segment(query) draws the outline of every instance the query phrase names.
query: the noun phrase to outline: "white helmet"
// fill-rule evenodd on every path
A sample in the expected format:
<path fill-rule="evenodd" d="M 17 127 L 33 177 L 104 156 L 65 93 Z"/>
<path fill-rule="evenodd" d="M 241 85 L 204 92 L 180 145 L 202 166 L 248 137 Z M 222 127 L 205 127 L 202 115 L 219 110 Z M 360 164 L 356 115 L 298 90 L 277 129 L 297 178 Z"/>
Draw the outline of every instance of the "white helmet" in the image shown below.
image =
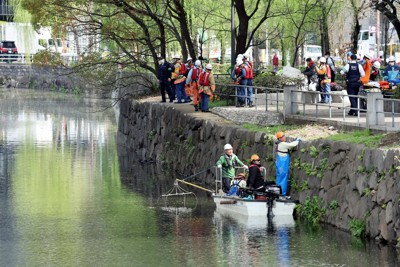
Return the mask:
<path fill-rule="evenodd" d="M 224 146 L 224 150 L 228 150 L 233 149 L 233 148 L 231 144 L 227 144 Z"/>
<path fill-rule="evenodd" d="M 195 66 L 198 67 L 202 66 L 201 65 L 201 61 L 200 60 L 196 60 L 195 62 Z"/>
<path fill-rule="evenodd" d="M 320 63 L 326 63 L 326 58 L 325 57 L 321 57 L 319 60 Z"/>
<path fill-rule="evenodd" d="M 381 64 L 380 65 L 379 61 L 375 61 L 373 64 L 374 67 L 378 69 L 380 68 Z"/>
<path fill-rule="evenodd" d="M 237 59 L 240 59 L 238 58 L 243 59 L 244 55 L 242 54 L 238 54 Z"/>
<path fill-rule="evenodd" d="M 175 54 L 173 57 L 173 59 L 180 59 L 181 58 L 180 55 Z"/>
<path fill-rule="evenodd" d="M 187 60 L 187 62 L 194 60 L 190 57 L 188 57 Z"/>
<path fill-rule="evenodd" d="M 242 59 L 237 59 L 236 62 L 237 66 L 238 65 L 244 64 L 243 63 Z"/>
<path fill-rule="evenodd" d="M 207 70 L 212 70 L 212 65 L 211 64 L 207 64 L 206 67 Z"/>
<path fill-rule="evenodd" d="M 371 56 L 368 54 L 366 54 L 363 56 L 369 59 L 371 59 Z"/>
<path fill-rule="evenodd" d="M 390 56 L 388 59 L 388 62 L 395 62 L 396 61 L 394 56 Z"/>

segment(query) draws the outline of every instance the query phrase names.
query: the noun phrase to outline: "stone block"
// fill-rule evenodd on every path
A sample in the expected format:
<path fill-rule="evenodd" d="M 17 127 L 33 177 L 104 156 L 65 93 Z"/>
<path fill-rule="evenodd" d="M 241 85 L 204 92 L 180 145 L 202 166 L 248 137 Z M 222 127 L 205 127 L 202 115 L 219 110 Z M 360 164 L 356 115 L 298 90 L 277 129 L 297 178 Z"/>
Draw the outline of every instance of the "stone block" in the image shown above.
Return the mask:
<path fill-rule="evenodd" d="M 377 174 L 376 172 L 372 172 L 369 177 L 368 180 L 368 187 L 371 189 L 377 189 L 377 184 L 378 186 L 377 179 Z"/>
<path fill-rule="evenodd" d="M 385 220 L 387 224 L 391 223 L 393 220 L 393 206 L 392 201 L 389 201 L 387 204 L 385 211 Z"/>
<path fill-rule="evenodd" d="M 356 187 L 358 192 L 360 196 L 364 194 L 366 188 L 368 188 L 367 179 L 367 175 L 365 174 L 359 174 L 356 180 Z"/>
<path fill-rule="evenodd" d="M 373 239 L 379 235 L 380 234 L 379 225 L 379 207 L 375 207 L 371 212 L 370 216 L 367 218 L 366 229 L 367 234 L 369 234 L 372 239 Z"/>
<path fill-rule="evenodd" d="M 377 204 L 379 205 L 383 205 L 385 202 L 387 191 L 386 183 L 385 181 L 381 181 L 383 182 L 379 183 L 376 196 L 377 198 Z"/>

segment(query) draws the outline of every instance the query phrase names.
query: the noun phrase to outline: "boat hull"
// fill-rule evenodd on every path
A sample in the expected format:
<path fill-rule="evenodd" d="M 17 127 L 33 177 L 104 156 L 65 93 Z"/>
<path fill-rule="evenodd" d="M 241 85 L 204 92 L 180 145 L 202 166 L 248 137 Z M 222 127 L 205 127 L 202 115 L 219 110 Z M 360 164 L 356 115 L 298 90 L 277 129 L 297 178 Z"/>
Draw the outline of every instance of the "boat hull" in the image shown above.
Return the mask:
<path fill-rule="evenodd" d="M 214 201 L 218 210 L 224 211 L 224 213 L 229 213 L 233 215 L 254 216 L 267 216 L 268 209 L 267 204 L 267 200 L 249 199 L 244 199 L 235 197 L 227 196 L 218 196 L 216 195 L 212 197 Z M 293 216 L 295 205 L 296 207 L 296 202 L 291 200 L 284 200 L 276 199 L 273 201 L 272 212 L 274 216 Z"/>

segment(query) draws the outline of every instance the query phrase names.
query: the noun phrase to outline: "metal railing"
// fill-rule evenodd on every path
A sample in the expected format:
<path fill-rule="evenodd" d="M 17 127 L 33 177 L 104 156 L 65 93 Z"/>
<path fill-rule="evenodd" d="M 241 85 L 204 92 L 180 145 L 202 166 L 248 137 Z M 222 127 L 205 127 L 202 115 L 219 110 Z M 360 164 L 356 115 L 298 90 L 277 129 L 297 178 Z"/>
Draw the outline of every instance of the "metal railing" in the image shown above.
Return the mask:
<path fill-rule="evenodd" d="M 317 91 L 309 91 L 299 90 L 296 85 L 288 86 L 283 89 L 279 88 L 270 88 L 257 86 L 253 86 L 230 84 L 217 84 L 216 95 L 226 98 L 227 103 L 234 103 L 237 107 L 238 99 L 242 98 L 251 100 L 254 105 L 255 110 L 263 109 L 266 111 L 272 111 L 283 112 L 285 117 L 292 116 L 300 116 L 308 118 L 338 121 L 362 127 L 389 130 L 400 130 L 400 99 L 384 98 L 381 92 L 369 92 L 364 95 L 347 95 L 347 91 L 333 91 L 329 93 L 325 93 Z M 331 95 L 333 102 L 325 104 L 321 103 L 317 100 L 324 95 Z M 357 107 L 351 109 L 349 98 L 356 98 L 357 103 Z M 252 99 L 249 98 L 246 88 L 252 87 L 253 93 Z M 245 88 L 244 95 L 238 93 L 238 89 Z"/>

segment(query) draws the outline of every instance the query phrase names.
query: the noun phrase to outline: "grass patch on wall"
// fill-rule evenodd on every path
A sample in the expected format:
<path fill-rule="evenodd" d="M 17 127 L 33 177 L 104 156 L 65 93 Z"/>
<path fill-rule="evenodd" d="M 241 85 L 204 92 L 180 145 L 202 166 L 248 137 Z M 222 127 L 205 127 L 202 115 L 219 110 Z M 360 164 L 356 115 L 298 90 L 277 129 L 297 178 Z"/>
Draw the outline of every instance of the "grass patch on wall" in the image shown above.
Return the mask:
<path fill-rule="evenodd" d="M 244 124 L 243 127 L 244 128 L 251 131 L 264 132 L 270 134 L 275 134 L 280 131 L 285 132 L 289 130 L 294 130 L 303 128 L 303 125 L 294 125 L 290 124 L 286 125 L 264 126 L 261 126 L 253 124 Z"/>
<path fill-rule="evenodd" d="M 327 137 L 328 140 L 337 141 L 345 141 L 351 143 L 360 144 L 364 144 L 365 146 L 373 148 L 374 147 L 378 147 L 382 140 L 384 136 L 383 134 L 373 134 L 370 130 L 366 129 L 366 130 L 359 131 L 355 131 L 350 133 L 341 133 Z"/>

